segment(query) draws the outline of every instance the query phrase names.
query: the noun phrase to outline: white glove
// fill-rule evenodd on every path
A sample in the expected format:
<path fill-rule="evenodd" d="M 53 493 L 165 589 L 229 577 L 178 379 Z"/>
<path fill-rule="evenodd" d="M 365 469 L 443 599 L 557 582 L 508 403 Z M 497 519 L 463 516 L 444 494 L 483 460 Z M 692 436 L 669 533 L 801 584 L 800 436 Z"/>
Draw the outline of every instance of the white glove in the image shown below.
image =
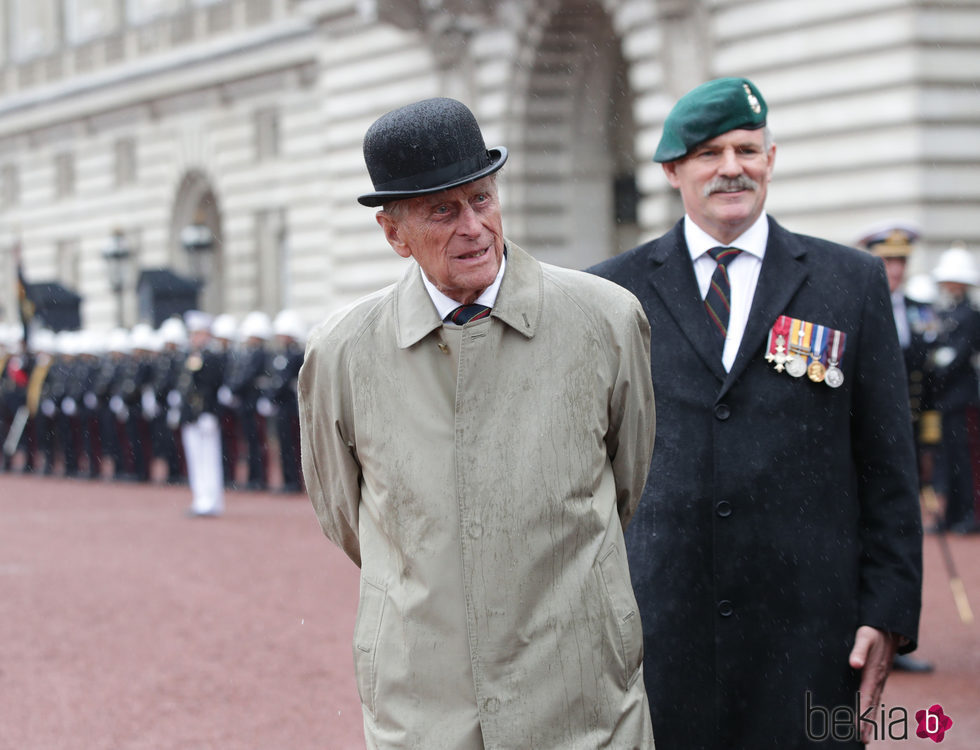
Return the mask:
<path fill-rule="evenodd" d="M 234 395 L 227 386 L 223 385 L 219 389 L 217 393 L 217 398 L 220 404 L 231 407 L 235 401 Z"/>
<path fill-rule="evenodd" d="M 53 400 L 49 399 L 45 399 L 40 406 L 42 413 L 46 416 L 50 418 L 55 414 L 56 408 Z"/>
<path fill-rule="evenodd" d="M 156 400 L 154 392 L 149 388 L 144 388 L 141 395 L 141 404 L 143 412 L 145 418 L 149 419 L 153 419 L 159 414 L 160 410 Z"/>
<path fill-rule="evenodd" d="M 65 397 L 61 403 L 61 409 L 63 413 L 69 416 L 74 416 L 77 412 L 77 402 L 71 397 Z"/>
<path fill-rule="evenodd" d="M 261 397 L 257 400 L 256 407 L 259 414 L 264 417 L 271 417 L 276 413 L 276 409 L 268 398 L 264 397 Z"/>
<path fill-rule="evenodd" d="M 124 403 L 122 399 L 119 395 L 115 395 L 110 398 L 109 405 L 111 411 L 118 416 L 120 412 L 124 411 L 125 407 Z"/>
<path fill-rule="evenodd" d="M 180 392 L 176 390 L 171 390 L 167 395 L 166 401 L 168 406 L 172 408 L 176 408 L 180 406 L 182 399 Z"/>
<path fill-rule="evenodd" d="M 83 402 L 87 409 L 91 410 L 95 410 L 98 405 L 98 400 L 96 396 L 93 392 L 88 392 L 84 395 Z"/>
<path fill-rule="evenodd" d="M 179 408 L 172 408 L 167 411 L 166 421 L 169 428 L 173 430 L 177 429 L 180 425 L 181 415 Z"/>

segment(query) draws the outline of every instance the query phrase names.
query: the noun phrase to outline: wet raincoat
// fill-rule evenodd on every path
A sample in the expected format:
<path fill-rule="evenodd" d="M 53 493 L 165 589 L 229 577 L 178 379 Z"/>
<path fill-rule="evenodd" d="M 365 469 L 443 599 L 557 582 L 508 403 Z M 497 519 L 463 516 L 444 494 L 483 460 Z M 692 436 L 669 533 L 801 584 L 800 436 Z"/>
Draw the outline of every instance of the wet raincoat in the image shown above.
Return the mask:
<path fill-rule="evenodd" d="M 636 508 L 648 470 L 654 435 L 654 405 L 649 370 L 649 326 L 634 296 L 605 280 L 539 263 L 509 242 L 507 265 L 492 316 L 457 328 L 441 322 L 414 263 L 401 281 L 333 316 L 311 336 L 300 380 L 303 467 L 310 496 L 324 532 L 362 568 L 353 653 L 369 748 L 529 748 L 542 749 L 653 748 L 642 670 L 642 631 L 626 563 L 623 529 Z"/>

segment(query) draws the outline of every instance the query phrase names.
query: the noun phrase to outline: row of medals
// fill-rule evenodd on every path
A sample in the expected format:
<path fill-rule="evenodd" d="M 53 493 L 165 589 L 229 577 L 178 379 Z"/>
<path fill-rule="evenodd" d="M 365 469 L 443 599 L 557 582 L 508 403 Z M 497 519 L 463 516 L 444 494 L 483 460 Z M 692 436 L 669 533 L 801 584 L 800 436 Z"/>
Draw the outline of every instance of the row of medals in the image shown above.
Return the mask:
<path fill-rule="evenodd" d="M 769 352 L 764 356 L 769 363 L 775 363 L 775 370 L 779 372 L 786 371 L 789 375 L 799 378 L 805 374 L 812 382 L 823 382 L 833 388 L 838 388 L 843 384 L 844 376 L 836 362 L 832 361 L 826 366 L 819 360 L 815 359 L 808 364 L 809 356 L 804 352 L 787 351 L 785 336 L 778 335 L 776 341 L 776 353 Z"/>

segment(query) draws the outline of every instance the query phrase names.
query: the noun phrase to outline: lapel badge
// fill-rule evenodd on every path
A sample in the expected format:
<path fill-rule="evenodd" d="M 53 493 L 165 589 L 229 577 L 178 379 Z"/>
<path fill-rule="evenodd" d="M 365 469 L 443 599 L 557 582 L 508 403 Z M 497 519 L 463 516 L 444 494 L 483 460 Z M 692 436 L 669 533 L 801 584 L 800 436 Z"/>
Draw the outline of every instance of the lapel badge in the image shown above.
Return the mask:
<path fill-rule="evenodd" d="M 757 114 L 761 114 L 761 105 L 757 97 L 752 92 L 748 84 L 742 84 L 747 96 L 748 103 L 753 113 Z"/>

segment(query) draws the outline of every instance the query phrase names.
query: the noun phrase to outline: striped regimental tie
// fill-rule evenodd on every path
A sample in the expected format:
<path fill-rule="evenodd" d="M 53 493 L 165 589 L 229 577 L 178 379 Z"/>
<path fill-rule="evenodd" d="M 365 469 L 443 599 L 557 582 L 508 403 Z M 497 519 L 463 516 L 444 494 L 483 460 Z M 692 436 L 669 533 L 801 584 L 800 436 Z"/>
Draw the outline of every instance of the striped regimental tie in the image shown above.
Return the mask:
<path fill-rule="evenodd" d="M 478 320 L 489 316 L 491 308 L 480 304 L 470 304 L 466 305 L 462 305 L 456 308 L 446 316 L 445 321 L 453 323 L 461 326 L 473 320 Z"/>
<path fill-rule="evenodd" d="M 707 293 L 704 300 L 705 308 L 711 323 L 717 334 L 722 350 L 726 339 L 730 315 L 730 299 L 731 287 L 728 274 L 728 265 L 743 251 L 737 248 L 723 247 L 714 247 L 707 252 L 717 263 L 715 270 L 711 278 Z"/>

